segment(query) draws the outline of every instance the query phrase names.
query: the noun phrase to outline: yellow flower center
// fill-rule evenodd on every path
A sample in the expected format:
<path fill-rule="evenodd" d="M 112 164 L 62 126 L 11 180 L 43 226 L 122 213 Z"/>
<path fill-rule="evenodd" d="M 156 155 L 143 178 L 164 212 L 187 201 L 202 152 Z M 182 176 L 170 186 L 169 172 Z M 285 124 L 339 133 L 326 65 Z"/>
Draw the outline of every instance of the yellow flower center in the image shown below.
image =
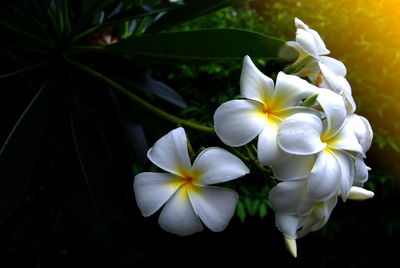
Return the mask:
<path fill-rule="evenodd" d="M 200 172 L 195 170 L 188 169 L 182 168 L 178 168 L 177 171 L 178 171 L 180 175 L 177 179 L 177 183 L 179 183 L 181 188 L 180 189 L 179 194 L 180 192 L 180 200 L 183 202 L 187 202 L 189 197 L 188 193 L 190 192 L 188 191 L 195 191 L 199 193 L 201 191 L 201 187 L 196 186 L 196 182 L 198 181 L 200 176 Z"/>
<path fill-rule="evenodd" d="M 196 184 L 196 182 L 200 176 L 200 172 L 195 170 L 183 168 L 178 168 L 177 171 L 178 171 L 180 175 L 180 179 L 181 183 L 190 185 L 195 184 Z"/>

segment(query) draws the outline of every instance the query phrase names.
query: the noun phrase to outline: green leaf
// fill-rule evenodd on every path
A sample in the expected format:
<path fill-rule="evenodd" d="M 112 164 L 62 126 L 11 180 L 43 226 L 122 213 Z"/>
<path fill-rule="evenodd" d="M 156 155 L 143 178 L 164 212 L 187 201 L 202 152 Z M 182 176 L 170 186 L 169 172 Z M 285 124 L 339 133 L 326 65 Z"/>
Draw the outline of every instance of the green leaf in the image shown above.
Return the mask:
<path fill-rule="evenodd" d="M 83 11 L 87 14 L 92 14 L 92 15 L 99 11 L 101 11 L 106 7 L 116 1 L 117 0 L 84 0 L 86 1 L 82 1 L 82 5 Z"/>
<path fill-rule="evenodd" d="M 1 25 L 11 30 L 20 35 L 30 39 L 39 43 L 46 44 L 48 44 L 48 41 L 32 33 L 28 32 L 14 24 L 0 19 L 0 27 Z"/>
<path fill-rule="evenodd" d="M 84 12 L 82 14 L 78 19 L 77 23 L 74 27 L 75 31 L 73 32 L 73 36 L 81 35 L 81 27 L 89 20 L 91 20 L 96 13 L 103 10 L 105 8 L 115 2 L 117 0 L 91 0 L 87 2 L 89 3 L 84 4 L 83 8 Z M 82 1 L 85 2 L 87 1 Z"/>
<path fill-rule="evenodd" d="M 266 203 L 262 202 L 259 207 L 258 212 L 259 212 L 259 216 L 262 220 L 267 214 L 267 207 Z"/>
<path fill-rule="evenodd" d="M 168 12 L 150 26 L 147 30 L 147 32 L 158 32 L 171 27 L 210 13 L 215 11 L 229 6 L 236 3 L 244 1 L 245 0 L 195 0 L 183 4 L 175 9 Z"/>
<path fill-rule="evenodd" d="M 139 76 L 131 81 L 114 75 L 110 76 L 117 80 L 118 80 L 131 88 L 145 92 L 149 92 L 162 99 L 181 108 L 187 108 L 188 105 L 181 95 L 173 89 L 167 85 L 163 83 L 148 76 L 142 75 L 144 76 Z"/>
<path fill-rule="evenodd" d="M 251 216 L 254 216 L 257 212 L 260 204 L 260 200 L 258 199 L 253 200 L 248 198 L 244 199 L 247 210 Z"/>
<path fill-rule="evenodd" d="M 239 199 L 239 202 L 237 204 L 236 211 L 236 215 L 242 223 L 245 221 L 246 215 L 245 209 L 243 204 Z"/>
<path fill-rule="evenodd" d="M 17 121 L 0 150 L 0 223 L 4 221 L 15 209 L 20 201 L 23 197 L 29 184 L 30 178 L 34 170 L 40 151 L 43 138 L 44 127 L 47 121 L 47 105 L 45 105 L 43 97 L 40 96 L 45 86 L 44 84 L 34 96 Z"/>
<path fill-rule="evenodd" d="M 119 23 L 126 21 L 144 17 L 156 14 L 167 11 L 173 9 L 173 6 L 163 4 L 155 7 L 142 6 L 138 7 L 133 7 L 112 16 L 103 23 L 103 25 L 107 25 Z"/>
<path fill-rule="evenodd" d="M 199 60 L 205 60 L 209 61 L 218 59 L 225 60 L 242 60 L 245 55 L 249 55 L 253 58 L 276 58 L 280 47 L 284 44 L 283 40 L 248 31 L 232 29 L 217 29 L 213 30 L 207 30 L 167 33 L 150 34 L 139 37 L 134 37 L 127 39 L 106 47 L 105 51 L 119 53 L 139 57 L 167 60 L 174 59 Z"/>
<path fill-rule="evenodd" d="M 305 99 L 301 105 L 302 106 L 306 107 L 310 107 L 314 106 L 318 96 L 318 94 L 314 94 Z"/>

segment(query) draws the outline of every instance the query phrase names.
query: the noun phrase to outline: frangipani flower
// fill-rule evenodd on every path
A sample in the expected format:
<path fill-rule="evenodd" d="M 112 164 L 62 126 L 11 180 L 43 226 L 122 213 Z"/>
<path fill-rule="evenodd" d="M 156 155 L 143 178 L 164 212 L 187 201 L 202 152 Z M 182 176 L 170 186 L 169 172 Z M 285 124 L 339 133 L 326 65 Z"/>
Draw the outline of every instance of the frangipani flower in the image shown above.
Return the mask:
<path fill-rule="evenodd" d="M 295 25 L 297 29 L 296 34 L 296 41 L 290 41 L 286 42 L 287 46 L 292 48 L 298 52 L 298 57 L 294 63 L 287 67 L 287 69 L 298 70 L 294 73 L 300 76 L 309 76 L 312 74 L 314 80 L 318 77 L 314 76 L 319 72 L 317 64 L 320 56 L 329 54 L 330 52 L 326 47 L 326 46 L 319 34 L 315 30 L 311 29 L 299 19 L 295 17 Z M 291 51 L 286 49 L 281 51 L 281 56 L 286 58 L 286 54 Z"/>
<path fill-rule="evenodd" d="M 344 101 L 340 96 L 333 92 L 325 89 L 320 89 L 317 101 L 323 109 L 326 118 L 322 120 L 315 115 L 308 113 L 301 113 L 295 114 L 283 120 L 280 126 L 277 139 L 280 147 L 287 153 L 300 156 L 309 156 L 306 158 L 295 157 L 287 159 L 283 164 L 274 167 L 275 171 L 280 174 L 284 174 L 284 176 L 278 179 L 285 180 L 307 178 L 307 196 L 313 200 L 322 201 L 327 201 L 340 193 L 344 201 L 347 197 L 354 180 L 354 156 L 351 154 L 364 154 L 362 149 L 353 130 L 346 121 L 346 113 Z M 288 166 L 298 167 L 290 170 L 280 171 Z M 313 155 L 317 155 L 314 163 Z M 296 161 L 296 163 L 289 163 L 292 161 Z"/>
<path fill-rule="evenodd" d="M 327 222 L 333 209 L 336 205 L 337 201 L 337 197 L 336 195 L 325 201 L 318 202 L 307 197 L 307 179 L 299 180 L 281 182 L 271 190 L 269 195 L 269 199 L 272 205 L 276 210 L 276 216 L 275 214 L 277 228 L 287 237 L 291 239 L 296 239 L 305 235 L 311 231 L 315 231 L 321 229 Z"/>
<path fill-rule="evenodd" d="M 341 95 L 345 99 L 346 108 L 349 113 L 353 113 L 356 109 L 356 105 L 352 96 L 351 87 L 347 80 L 345 78 L 347 71 L 343 63 L 333 58 L 323 55 L 326 55 L 330 53 L 320 36 L 315 30 L 311 29 L 299 19 L 295 17 L 295 25 L 297 29 L 296 34 L 296 41 L 287 41 L 286 46 L 293 49 L 298 52 L 298 56 L 294 63 L 288 66 L 285 71 L 292 73 L 301 77 L 308 77 L 317 86 L 329 89 Z M 290 52 L 287 48 L 281 50 L 281 56 L 287 58 Z"/>
<path fill-rule="evenodd" d="M 276 140 L 278 129 L 282 120 L 291 115 L 298 112 L 311 113 L 316 113 L 312 109 L 296 106 L 300 104 L 301 100 L 314 94 L 317 93 L 318 88 L 308 83 L 304 80 L 298 77 L 280 72 L 277 77 L 275 87 L 273 80 L 261 73 L 253 63 L 248 55 L 244 57 L 243 67 L 240 82 L 242 99 L 238 100 L 232 100 L 222 104 L 216 111 L 214 115 L 214 123 L 215 131 L 219 138 L 226 144 L 230 146 L 241 146 L 247 144 L 258 135 L 258 159 L 262 165 L 273 164 L 283 160 L 283 152 L 279 147 Z"/>
<path fill-rule="evenodd" d="M 322 228 L 327 222 L 333 210 L 337 203 L 337 195 L 325 201 L 317 201 L 310 199 L 307 195 L 307 179 L 300 180 L 292 180 L 279 183 L 278 185 L 271 189 L 269 196 L 269 200 L 276 211 L 275 218 L 277 228 L 283 233 L 286 245 L 288 249 L 295 258 L 297 255 L 296 239 L 300 238 L 312 231 L 316 231 Z M 348 198 L 355 200 L 365 200 L 373 197 L 374 193 L 363 188 L 352 186 Z"/>
<path fill-rule="evenodd" d="M 156 165 L 169 173 L 144 172 L 135 176 L 134 189 L 137 203 L 143 215 L 147 217 L 153 214 L 164 205 L 159 218 L 159 225 L 166 231 L 180 235 L 188 235 L 204 230 L 199 219 L 214 232 L 222 231 L 226 227 L 234 213 L 238 197 L 237 193 L 233 190 L 208 185 L 229 181 L 248 174 L 249 170 L 240 159 L 223 149 L 214 147 L 206 149 L 199 154 L 192 166 L 189 157 L 185 132 L 183 128 L 177 128 L 159 139 L 148 152 L 148 158 Z"/>

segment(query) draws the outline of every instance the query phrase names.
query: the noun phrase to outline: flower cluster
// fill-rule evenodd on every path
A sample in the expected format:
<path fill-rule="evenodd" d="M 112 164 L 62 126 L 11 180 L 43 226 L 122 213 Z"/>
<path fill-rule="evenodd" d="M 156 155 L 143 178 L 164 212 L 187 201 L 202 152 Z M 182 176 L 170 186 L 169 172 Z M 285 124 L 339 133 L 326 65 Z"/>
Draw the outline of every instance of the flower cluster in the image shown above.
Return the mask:
<path fill-rule="evenodd" d="M 343 63 L 325 55 L 330 53 L 318 33 L 296 18 L 295 23 L 297 28 L 296 42 L 289 41 L 282 55 L 290 55 L 288 48 L 295 49 L 298 58 L 285 71 L 278 74 L 274 85 L 273 80 L 259 71 L 247 55 L 244 60 L 240 83 L 242 99 L 229 101 L 221 105 L 214 114 L 215 130 L 220 139 L 226 144 L 232 146 L 240 146 L 248 143 L 258 136 L 258 159 L 262 165 L 271 165 L 275 177 L 281 182 L 270 191 L 269 200 L 276 211 L 276 225 L 284 235 L 288 248 L 296 256 L 296 239 L 323 227 L 336 204 L 339 195 L 344 202 L 348 199 L 364 199 L 372 197 L 373 193 L 361 188 L 368 177 L 368 169 L 363 160 L 372 142 L 372 131 L 369 122 L 364 118 L 354 113 L 356 108 L 351 92 L 351 87 L 345 78 L 346 69 Z"/>
<path fill-rule="evenodd" d="M 296 36 L 296 42 L 287 42 L 288 46 L 294 48 L 298 53 L 298 59 L 285 70 L 294 70 L 295 75 L 308 78 L 317 88 L 318 95 L 316 102 L 320 115 L 301 113 L 292 116 L 282 121 L 278 134 L 277 141 L 281 149 L 291 155 L 285 162 L 273 167 L 275 176 L 282 182 L 272 189 L 269 196 L 270 201 L 276 210 L 276 223 L 279 230 L 284 234 L 287 244 L 293 255 L 296 255 L 295 239 L 303 236 L 309 232 L 317 230 L 324 226 L 337 202 L 338 195 L 345 202 L 348 198 L 360 200 L 373 197 L 373 193 L 362 188 L 363 184 L 368 178 L 368 169 L 363 160 L 371 145 L 373 135 L 371 127 L 367 119 L 354 113 L 356 108 L 351 92 L 351 87 L 345 78 L 346 70 L 344 64 L 337 60 L 326 56 L 329 52 L 318 33 L 296 18 L 295 23 L 297 29 Z"/>
<path fill-rule="evenodd" d="M 294 53 L 297 57 L 293 63 L 277 75 L 275 82 L 256 67 L 249 56 L 245 56 L 240 81 L 240 90 L 241 98 L 223 103 L 214 113 L 214 127 L 217 135 L 227 146 L 238 147 L 250 143 L 257 137 L 257 155 L 259 163 L 264 166 L 270 166 L 276 179 L 280 181 L 269 193 L 269 200 L 276 211 L 276 226 L 283 234 L 287 245 L 292 254 L 296 256 L 296 239 L 323 227 L 340 197 L 344 202 L 348 199 L 362 200 L 372 197 L 373 193 L 361 187 L 368 178 L 368 168 L 364 162 L 365 155 L 371 145 L 373 133 L 368 120 L 354 113 L 356 108 L 351 92 L 351 88 L 345 77 L 346 69 L 343 63 L 326 55 L 330 53 L 318 33 L 296 18 L 295 23 L 297 28 L 296 41 L 290 41 L 282 51 L 282 56 L 289 57 Z M 164 230 L 180 235 L 187 235 L 203 230 L 200 220 L 213 231 L 221 231 L 226 227 L 235 210 L 238 196 L 233 190 L 208 185 L 229 181 L 245 175 L 250 172 L 244 163 L 237 157 L 221 148 L 209 148 L 199 153 L 192 166 L 188 153 L 186 136 L 183 128 L 177 128 L 158 140 L 148 153 L 148 158 L 156 165 L 169 173 L 146 172 L 137 175 L 133 184 L 137 203 L 144 216 L 149 216 L 164 206 L 159 217 L 159 224 Z"/>

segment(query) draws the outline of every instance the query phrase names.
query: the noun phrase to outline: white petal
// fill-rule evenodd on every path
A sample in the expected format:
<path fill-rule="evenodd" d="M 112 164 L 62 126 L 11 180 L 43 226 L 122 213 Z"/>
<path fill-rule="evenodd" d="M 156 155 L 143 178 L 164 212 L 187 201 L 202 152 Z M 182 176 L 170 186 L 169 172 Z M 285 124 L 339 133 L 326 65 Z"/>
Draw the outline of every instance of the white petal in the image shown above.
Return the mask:
<path fill-rule="evenodd" d="M 345 65 L 340 61 L 331 57 L 325 56 L 321 56 L 320 59 L 321 63 L 325 65 L 330 70 L 335 74 L 338 76 L 346 77 L 347 71 Z"/>
<path fill-rule="evenodd" d="M 351 87 L 347 80 L 343 76 L 339 76 L 329 69 L 325 64 L 319 63 L 319 67 L 321 71 L 323 76 L 323 80 L 319 87 L 329 89 L 337 93 L 343 97 L 345 104 L 346 109 L 348 113 L 353 113 L 356 109 L 356 105 L 352 96 L 352 92 Z M 343 70 L 336 70 L 339 72 L 343 72 Z"/>
<path fill-rule="evenodd" d="M 322 131 L 322 123 L 320 119 L 316 116 L 312 114 L 299 113 L 289 117 L 282 121 L 278 133 L 278 143 L 281 148 L 285 151 L 292 154 L 301 155 L 309 155 L 317 153 L 323 150 L 327 145 L 323 143 L 320 138 Z"/>
<path fill-rule="evenodd" d="M 354 179 L 355 165 L 354 161 L 352 157 L 346 153 L 338 150 L 332 150 L 334 153 L 334 155 L 339 164 L 341 169 L 340 188 L 341 196 L 344 202 L 345 201 L 346 201 L 348 195 L 351 187 L 353 184 Z"/>
<path fill-rule="evenodd" d="M 315 56 L 329 54 L 330 52 L 326 47 L 320 36 L 316 31 L 311 29 L 303 22 L 299 19 L 295 17 L 295 25 L 298 31 L 296 33 L 296 40 L 297 42 L 299 37 L 302 40 L 306 40 L 307 46 L 306 44 L 307 47 L 311 46 L 314 48 L 315 52 Z M 299 30 L 304 30 L 304 32 L 307 32 L 309 36 L 305 37 L 303 32 L 300 33 L 300 37 L 298 34 Z M 303 41 L 299 43 L 303 44 Z"/>
<path fill-rule="evenodd" d="M 342 91 L 341 86 L 339 79 L 340 76 L 337 75 L 325 65 L 320 62 L 319 63 L 319 67 L 323 77 L 323 80 L 319 87 L 329 89 L 340 95 L 342 95 Z"/>
<path fill-rule="evenodd" d="M 374 192 L 370 191 L 367 190 L 359 187 L 353 186 L 352 188 L 351 186 L 350 192 L 348 198 L 348 199 L 355 200 L 365 200 L 373 197 L 374 196 Z"/>
<path fill-rule="evenodd" d="M 324 202 L 320 202 L 315 205 L 313 213 L 306 217 L 304 219 L 302 228 L 299 230 L 297 234 L 298 238 L 302 237 L 311 231 L 316 231 L 322 228 L 326 223 L 329 219 L 330 216 L 333 209 L 336 205 L 337 201 L 337 197 L 335 196 L 330 199 Z"/>
<path fill-rule="evenodd" d="M 296 34 L 296 41 L 309 55 L 314 57 L 317 58 L 319 57 L 319 52 L 317 49 L 314 38 L 313 34 L 309 31 L 302 29 L 297 29 Z"/>
<path fill-rule="evenodd" d="M 309 28 L 303 21 L 296 17 L 295 18 L 295 27 L 298 29 L 309 30 Z"/>
<path fill-rule="evenodd" d="M 327 119 L 327 127 L 324 132 L 323 135 L 326 140 L 333 136 L 339 131 L 343 124 L 347 113 L 343 99 L 341 96 L 329 90 L 321 88 L 318 93 L 317 102 L 320 104 L 324 111 Z"/>
<path fill-rule="evenodd" d="M 331 151 L 327 150 L 323 150 L 318 156 L 309 178 L 307 187 L 308 197 L 312 199 L 320 201 L 324 201 L 329 199 L 338 194 L 340 190 L 340 185 L 342 174 L 341 167 L 337 161 L 334 155 Z"/>
<path fill-rule="evenodd" d="M 320 68 L 318 62 L 318 60 L 310 56 L 307 56 L 309 57 L 305 59 L 301 62 L 297 63 L 299 66 L 304 65 L 300 70 L 295 73 L 292 74 L 301 77 L 308 77 L 311 81 L 313 84 L 316 80 L 320 72 Z M 309 86 L 309 87 L 314 85 L 311 84 L 307 85 Z M 302 52 L 301 55 L 305 54 L 305 52 Z"/>
<path fill-rule="evenodd" d="M 338 83 L 340 88 L 342 91 L 342 96 L 344 97 L 346 109 L 349 114 L 354 113 L 356 109 L 356 104 L 352 96 L 352 92 L 351 87 L 348 81 L 343 77 L 338 77 L 337 83 Z"/>
<path fill-rule="evenodd" d="M 310 33 L 312 34 L 314 40 L 315 46 L 317 50 L 318 55 L 326 55 L 330 53 L 331 52 L 327 49 L 325 44 L 320 36 L 318 32 L 312 29 L 310 29 Z"/>
<path fill-rule="evenodd" d="M 302 51 L 302 49 L 298 43 L 294 41 L 288 41 L 284 44 L 286 44 L 286 46 L 291 47 L 298 52 L 300 52 L 301 49 Z"/>
<path fill-rule="evenodd" d="M 302 217 L 298 216 L 275 213 L 275 216 L 276 226 L 280 232 L 281 232 L 285 235 L 290 238 L 294 239 L 298 238 L 296 233 L 298 229 L 301 225 Z"/>
<path fill-rule="evenodd" d="M 183 236 L 192 234 L 203 230 L 203 227 L 196 214 L 191 204 L 187 191 L 189 186 L 186 184 L 179 188 L 179 189 L 171 198 L 166 204 L 162 210 L 158 221 L 161 228 L 166 231 L 179 235 Z"/>
<path fill-rule="evenodd" d="M 164 205 L 168 200 L 184 182 L 182 179 L 175 175 L 163 173 L 145 172 L 139 174 L 135 176 L 134 183 L 134 188 L 135 196 L 137 204 L 143 215 L 146 217 L 151 215 Z"/>
<path fill-rule="evenodd" d="M 282 58 L 286 60 L 294 60 L 298 58 L 299 56 L 299 51 L 300 47 L 299 46 L 296 42 L 292 41 L 288 41 L 281 47 L 278 53 L 278 57 Z"/>
<path fill-rule="evenodd" d="M 262 104 L 255 101 L 247 100 L 231 100 L 218 107 L 214 115 L 214 126 L 217 136 L 226 144 L 230 146 L 241 146 L 248 143 L 256 137 L 261 131 L 265 123 L 266 119 Z"/>
<path fill-rule="evenodd" d="M 251 60 L 249 56 L 245 56 L 244 58 L 241 76 L 240 78 L 240 82 L 241 96 L 244 98 L 250 99 L 261 102 L 261 103 L 266 104 L 272 98 L 274 90 L 274 83 L 272 79 L 265 75 L 260 71 L 258 69 Z"/>
<path fill-rule="evenodd" d="M 283 72 L 279 72 L 277 78 L 276 82 L 276 86 L 274 98 L 272 104 L 274 110 L 280 110 L 289 107 L 294 106 L 299 104 L 302 99 L 306 98 L 311 95 L 318 93 L 319 89 L 306 81 L 294 75 L 287 75 Z"/>
<path fill-rule="evenodd" d="M 218 232 L 224 230 L 228 224 L 234 214 L 236 206 L 238 199 L 238 194 L 234 191 L 229 189 L 217 187 L 192 186 L 191 190 L 189 190 L 189 196 L 193 207 L 196 213 L 200 218 L 205 225 L 214 232 Z"/>
<path fill-rule="evenodd" d="M 159 139 L 147 153 L 148 158 L 156 165 L 166 171 L 179 175 L 183 175 L 181 171 L 184 170 L 190 170 L 191 166 L 190 159 L 188 153 L 186 135 L 184 129 L 181 127 L 173 130 Z"/>
<path fill-rule="evenodd" d="M 314 115 L 318 117 L 320 117 L 322 116 L 322 112 L 318 111 L 315 109 L 307 107 L 301 106 L 295 106 L 293 107 L 289 107 L 282 110 L 276 111 L 274 111 L 274 116 L 281 119 L 282 120 L 287 118 L 288 117 L 298 113 L 305 113 Z"/>
<path fill-rule="evenodd" d="M 315 202 L 306 196 L 307 190 L 307 180 L 296 180 L 292 181 L 288 181 L 282 182 L 272 188 L 269 194 L 269 200 L 274 208 L 277 212 L 289 215 L 297 215 L 301 216 L 309 213 Z"/>
<path fill-rule="evenodd" d="M 299 156 L 295 155 L 291 155 L 291 156 L 287 158 L 282 162 L 271 167 L 273 168 L 274 175 L 277 179 L 282 181 L 289 180 L 294 180 L 308 178 L 310 174 L 316 159 L 316 155 L 303 155 Z"/>
<path fill-rule="evenodd" d="M 331 198 L 323 203 L 321 214 L 319 215 L 321 220 L 316 224 L 313 225 L 312 230 L 312 231 L 316 231 L 322 228 L 327 222 L 328 221 L 331 214 L 337 203 L 337 196 L 335 196 Z"/>
<path fill-rule="evenodd" d="M 311 213 L 310 215 L 303 217 L 302 218 L 302 225 L 299 227 L 301 227 L 297 232 L 297 238 L 300 238 L 312 231 L 313 226 L 318 224 L 322 221 L 321 220 L 315 213 Z"/>
<path fill-rule="evenodd" d="M 343 126 L 337 134 L 329 140 L 327 142 L 329 147 L 332 148 L 354 152 L 361 154 L 364 154 L 363 149 L 359 143 L 355 134 L 354 133 L 353 129 L 351 127 L 349 122 L 345 122 Z"/>
<path fill-rule="evenodd" d="M 334 197 L 325 202 L 324 203 L 324 213 L 326 220 L 327 221 L 331 214 L 337 203 L 337 196 L 334 196 Z"/>
<path fill-rule="evenodd" d="M 366 118 L 363 117 L 356 114 L 352 114 L 347 117 L 347 120 L 349 125 L 353 130 L 359 142 L 363 149 L 363 152 L 366 153 L 369 149 L 371 145 L 373 137 L 373 132 L 371 126 Z"/>
<path fill-rule="evenodd" d="M 207 185 L 211 184 L 220 183 L 238 178 L 245 175 L 249 173 L 250 171 L 244 163 L 239 158 L 227 151 L 223 149 L 215 147 L 211 147 L 201 152 L 196 159 L 193 165 L 193 171 L 198 173 L 199 177 L 197 183 L 201 185 Z"/>
<path fill-rule="evenodd" d="M 368 179 L 368 168 L 364 162 L 362 156 L 358 155 L 355 159 L 355 176 L 354 180 L 353 185 L 356 186 L 362 187 L 365 181 L 366 182 Z"/>
<path fill-rule="evenodd" d="M 277 139 L 277 135 L 280 122 L 274 118 L 269 116 L 263 129 L 258 138 L 258 149 L 257 156 L 258 154 L 258 159 L 261 165 L 271 165 L 283 161 L 287 154 L 278 146 Z"/>

